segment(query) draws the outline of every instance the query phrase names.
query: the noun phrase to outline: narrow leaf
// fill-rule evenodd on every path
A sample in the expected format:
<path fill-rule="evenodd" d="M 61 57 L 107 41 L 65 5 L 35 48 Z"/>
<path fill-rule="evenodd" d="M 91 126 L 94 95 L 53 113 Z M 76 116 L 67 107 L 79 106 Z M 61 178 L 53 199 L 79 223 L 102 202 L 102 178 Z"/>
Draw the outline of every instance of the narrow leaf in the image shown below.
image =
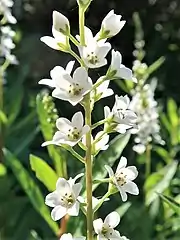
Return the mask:
<path fill-rule="evenodd" d="M 54 170 L 48 165 L 45 161 L 38 157 L 33 155 L 30 155 L 30 163 L 32 170 L 36 173 L 36 177 L 46 186 L 49 191 L 54 191 L 55 189 L 56 184 L 58 177 Z"/>
<path fill-rule="evenodd" d="M 18 159 L 9 151 L 6 149 L 4 149 L 4 152 L 5 160 L 7 164 L 12 170 L 17 179 L 25 192 L 29 198 L 29 199 L 34 207 L 36 209 L 49 225 L 54 232 L 55 233 L 57 234 L 58 230 L 58 226 L 57 223 L 52 220 L 50 214 L 49 208 L 45 205 L 44 200 L 44 198 L 39 188 L 31 177 L 27 171 L 22 165 Z"/>

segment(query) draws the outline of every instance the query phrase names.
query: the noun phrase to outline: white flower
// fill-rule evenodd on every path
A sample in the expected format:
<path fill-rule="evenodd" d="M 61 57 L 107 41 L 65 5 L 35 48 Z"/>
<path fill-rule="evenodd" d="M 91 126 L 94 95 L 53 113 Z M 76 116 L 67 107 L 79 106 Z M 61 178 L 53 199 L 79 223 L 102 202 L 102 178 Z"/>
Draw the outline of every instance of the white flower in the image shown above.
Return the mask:
<path fill-rule="evenodd" d="M 114 94 L 113 90 L 110 88 L 108 88 L 110 82 L 111 81 L 107 80 L 105 81 L 95 89 L 96 90 L 91 91 L 91 99 L 94 99 L 95 103 L 96 102 L 101 99 L 112 95 Z M 99 78 L 97 82 L 97 84 L 100 80 L 101 82 L 101 78 Z"/>
<path fill-rule="evenodd" d="M 134 82 L 137 82 L 136 78 L 134 78 L 131 70 L 123 65 L 122 62 L 122 56 L 120 52 L 113 50 L 112 51 L 112 58 L 110 67 L 107 73 L 107 77 L 109 76 L 111 78 L 121 78 L 126 80 L 130 80 Z"/>
<path fill-rule="evenodd" d="M 76 238 L 72 237 L 73 236 L 69 233 L 67 234 L 63 234 L 59 240 L 84 240 L 87 238 L 83 237 L 74 237 Z"/>
<path fill-rule="evenodd" d="M 56 66 L 50 73 L 52 80 L 50 79 L 43 79 L 39 81 L 39 84 L 44 84 L 49 86 L 55 88 L 53 92 L 52 91 L 52 96 L 57 98 L 60 99 L 68 101 L 74 106 L 82 100 L 84 96 L 85 95 L 91 90 L 92 86 L 92 81 L 88 76 L 88 74 L 85 68 L 81 67 L 77 68 L 74 73 L 72 78 L 70 75 L 71 72 L 74 64 L 74 62 L 70 61 L 72 62 L 69 62 L 66 68 L 66 70 L 60 66 Z"/>
<path fill-rule="evenodd" d="M 88 68 L 98 68 L 103 66 L 107 64 L 107 59 L 105 58 L 111 47 L 110 43 L 106 43 L 105 40 L 103 40 L 97 41 L 96 38 L 94 38 L 90 29 L 86 27 L 85 28 L 85 40 L 86 46 L 78 46 L 78 47 L 81 57 L 84 61 Z M 79 39 L 79 36 L 76 37 Z"/>
<path fill-rule="evenodd" d="M 50 47 L 56 50 L 67 51 L 68 51 L 69 47 L 69 38 L 66 36 L 69 32 L 70 31 L 69 22 L 67 18 L 63 15 L 60 13 L 56 11 L 53 11 L 53 22 L 52 31 L 53 37 L 47 36 L 41 37 L 41 39 L 40 40 Z M 64 35 L 65 33 L 66 35 Z"/>
<path fill-rule="evenodd" d="M 99 35 L 100 33 L 100 39 L 102 35 L 102 38 L 108 38 L 114 36 L 119 33 L 121 29 L 122 29 L 126 22 L 127 21 L 120 21 L 122 16 L 120 15 L 116 15 L 114 12 L 114 10 L 111 10 L 103 20 L 102 22 L 101 29 Z"/>
<path fill-rule="evenodd" d="M 78 178 L 82 176 L 82 174 L 78 174 L 74 179 L 71 179 L 67 180 L 63 178 L 59 178 L 57 181 L 56 186 L 56 190 L 53 192 L 47 195 L 45 200 L 45 204 L 53 208 L 52 213 L 51 211 L 51 216 L 54 221 L 56 221 L 60 219 L 67 214 L 71 216 L 77 216 L 79 213 L 79 207 L 80 205 L 77 199 L 82 188 L 82 184 L 80 183 L 75 183 L 75 182 Z"/>
<path fill-rule="evenodd" d="M 107 106 L 106 105 L 104 109 L 105 119 L 107 119 L 108 120 L 106 124 L 105 123 L 105 128 L 112 127 L 110 126 L 114 127 L 114 130 L 120 133 L 125 133 L 128 129 L 137 127 L 136 125 L 137 117 L 133 110 L 129 110 L 130 100 L 127 95 L 118 97 L 116 94 L 115 99 L 115 103 L 111 112 L 109 107 Z"/>
<path fill-rule="evenodd" d="M 137 86 L 132 92 L 133 97 L 130 105 L 130 109 L 131 109 L 137 113 L 137 124 L 138 128 L 135 130 L 131 130 L 131 133 L 136 134 L 136 136 L 134 140 L 135 141 L 135 145 L 133 146 L 133 150 L 137 152 L 139 154 L 141 154 L 145 152 L 148 145 L 150 142 L 154 141 L 159 144 L 164 144 L 164 142 L 161 137 L 160 134 L 159 115 L 157 106 L 157 102 L 154 98 L 154 93 L 155 89 L 152 85 L 148 84 L 144 84 L 146 85 L 139 87 Z"/>
<path fill-rule="evenodd" d="M 58 71 L 58 75 L 62 75 L 62 73 L 66 73 L 71 74 L 73 68 L 75 63 L 75 61 L 70 61 L 67 65 L 65 69 L 64 68 L 60 66 L 56 66 L 52 71 L 51 69 L 50 75 L 52 79 L 42 79 L 37 83 L 41 84 L 46 85 L 50 87 L 55 88 L 59 86 L 61 84 L 57 84 L 62 80 L 57 78 L 57 74 L 56 74 Z"/>
<path fill-rule="evenodd" d="M 58 145 L 65 144 L 72 146 L 75 146 L 90 129 L 91 128 L 87 125 L 82 126 L 84 122 L 83 115 L 81 112 L 78 112 L 73 115 L 71 122 L 67 119 L 65 118 L 61 118 L 57 119 L 56 124 L 57 127 L 59 131 L 56 132 L 52 140 L 53 141 L 48 141 L 42 144 L 42 146 L 46 146 L 52 144 Z"/>
<path fill-rule="evenodd" d="M 127 193 L 134 194 L 132 195 L 137 195 L 139 194 L 139 190 L 137 186 L 133 181 L 138 175 L 138 172 L 135 166 L 132 166 L 126 167 L 127 165 L 127 160 L 125 157 L 121 157 L 120 161 L 119 163 L 115 175 L 114 173 L 111 167 L 110 167 L 106 165 L 105 167 L 107 170 L 111 179 L 113 184 L 116 186 L 119 191 L 122 198 L 122 201 L 127 201 Z"/>
<path fill-rule="evenodd" d="M 104 223 L 101 218 L 94 220 L 93 223 L 94 229 L 97 235 L 97 240 L 116 240 L 120 239 L 120 233 L 116 230 L 113 229 L 118 225 L 120 221 L 120 217 L 118 213 L 116 212 L 112 212 L 105 218 Z"/>
<path fill-rule="evenodd" d="M 13 5 L 13 1 L 11 0 L 0 0 L 0 14 L 4 15 L 4 17 L 5 21 L 6 21 L 12 24 L 15 24 L 17 21 L 14 16 L 12 16 L 10 7 L 11 8 Z"/>

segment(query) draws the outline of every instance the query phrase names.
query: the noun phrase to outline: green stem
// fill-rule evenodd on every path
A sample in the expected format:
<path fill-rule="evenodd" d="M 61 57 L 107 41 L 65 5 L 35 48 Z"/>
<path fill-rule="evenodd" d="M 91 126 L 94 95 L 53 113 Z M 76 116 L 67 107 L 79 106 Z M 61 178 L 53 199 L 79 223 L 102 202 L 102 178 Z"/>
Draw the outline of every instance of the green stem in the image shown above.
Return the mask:
<path fill-rule="evenodd" d="M 91 127 L 92 130 L 101 125 L 105 123 L 106 121 L 106 119 L 104 119 L 92 125 L 92 129 Z"/>
<path fill-rule="evenodd" d="M 71 49 L 68 51 L 69 53 L 70 54 L 81 64 L 79 65 L 85 66 L 85 65 L 81 58 Z"/>
<path fill-rule="evenodd" d="M 86 144 L 87 148 L 86 155 L 86 161 L 85 165 L 86 169 L 86 183 L 87 201 L 87 240 L 92 240 L 93 238 L 93 228 L 92 224 L 93 222 L 93 218 L 92 199 L 92 170 L 91 145 L 91 131 L 89 131 L 86 135 Z M 91 128 L 91 115 L 90 98 L 90 94 L 89 92 L 86 96 L 85 116 L 85 118 L 86 124 L 90 126 Z"/>
<path fill-rule="evenodd" d="M 85 9 L 81 7 L 79 7 L 79 28 L 80 40 L 80 44 L 83 46 L 85 46 L 86 43 L 85 42 L 84 25 L 85 27 Z"/>
<path fill-rule="evenodd" d="M 70 33 L 69 38 L 72 42 L 73 43 L 75 44 L 73 45 L 79 46 L 80 44 Z"/>
<path fill-rule="evenodd" d="M 150 175 L 151 171 L 151 146 L 152 145 L 148 144 L 146 150 L 146 178 Z"/>
<path fill-rule="evenodd" d="M 68 150 L 70 153 L 71 151 L 71 154 L 83 163 L 85 163 L 84 158 L 80 155 L 71 147 L 65 147 L 64 145 L 64 148 Z"/>

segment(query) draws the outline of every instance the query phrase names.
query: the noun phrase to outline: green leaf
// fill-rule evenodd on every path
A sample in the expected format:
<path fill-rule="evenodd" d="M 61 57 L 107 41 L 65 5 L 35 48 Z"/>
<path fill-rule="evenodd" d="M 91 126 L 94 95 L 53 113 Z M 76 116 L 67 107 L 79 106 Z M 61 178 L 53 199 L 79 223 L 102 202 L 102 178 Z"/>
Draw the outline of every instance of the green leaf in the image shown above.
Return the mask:
<path fill-rule="evenodd" d="M 157 69 L 161 67 L 161 66 L 164 62 L 165 61 L 165 57 L 161 56 L 163 57 L 161 57 L 154 62 L 154 63 L 149 66 L 147 72 L 149 75 L 156 71 Z"/>
<path fill-rule="evenodd" d="M 6 175 L 7 171 L 6 167 L 1 163 L 0 164 L 0 177 Z"/>
<path fill-rule="evenodd" d="M 115 210 L 117 212 L 118 212 L 121 217 L 123 217 L 123 216 L 128 210 L 131 206 L 132 204 L 129 202 L 125 202 L 127 203 L 122 203 L 124 204 Z"/>
<path fill-rule="evenodd" d="M 104 179 L 107 174 L 107 173 L 104 167 L 106 165 L 113 166 L 113 165 L 117 159 L 121 156 L 122 152 L 126 146 L 129 141 L 130 135 L 128 134 L 126 135 L 119 135 L 112 140 L 109 145 L 109 148 L 105 151 L 100 153 L 94 161 L 93 172 L 93 179 Z M 96 184 L 93 186 L 93 190 L 95 190 L 95 188 L 100 184 Z"/>
<path fill-rule="evenodd" d="M 8 119 L 5 113 L 1 110 L 0 111 L 0 123 L 7 124 L 8 120 Z"/>
<path fill-rule="evenodd" d="M 38 157 L 33 155 L 30 155 L 30 163 L 32 170 L 36 173 L 36 177 L 46 186 L 49 191 L 54 191 L 56 186 L 56 183 L 58 179 L 58 177 L 54 170 L 48 165 L 45 161 Z"/>
<path fill-rule="evenodd" d="M 173 161 L 172 163 L 167 165 L 162 169 L 156 173 L 155 173 L 147 178 L 145 185 L 146 186 L 145 188 L 147 192 L 146 193 L 146 204 L 149 205 L 155 200 L 158 198 L 158 193 L 160 194 L 164 192 L 169 186 L 172 179 L 177 169 L 177 165 L 178 165 L 177 161 Z M 152 181 L 153 181 L 153 185 L 148 183 Z M 154 175 L 154 180 L 153 178 Z"/>
<path fill-rule="evenodd" d="M 39 188 L 31 177 L 27 171 L 22 165 L 18 159 L 9 151 L 6 149 L 3 150 L 4 154 L 6 163 L 12 170 L 17 179 L 25 192 L 29 198 L 29 199 L 36 210 L 36 211 L 40 213 L 40 214 L 45 220 L 49 225 L 54 232 L 56 235 L 58 231 L 58 227 L 57 223 L 52 220 L 50 214 L 49 208 L 45 205 L 44 200 L 44 198 Z"/>
<path fill-rule="evenodd" d="M 180 204 L 177 202 L 172 198 L 168 196 L 166 196 L 162 194 L 158 194 L 163 201 L 168 204 L 171 209 L 180 216 Z"/>
<path fill-rule="evenodd" d="M 169 99 L 167 105 L 168 116 L 171 123 L 173 127 L 177 127 L 178 125 L 179 120 L 178 115 L 178 109 L 176 103 L 173 99 Z"/>
<path fill-rule="evenodd" d="M 50 118 L 47 107 L 43 101 L 44 97 L 46 97 L 48 98 L 48 102 L 51 106 L 51 108 L 53 104 L 51 101 L 48 97 L 48 95 L 42 95 L 39 94 L 36 99 L 38 118 L 39 116 L 40 127 L 45 141 L 48 141 L 52 139 L 54 134 L 55 128 L 54 130 L 53 125 L 47 120 Z M 67 173 L 66 172 L 66 156 L 65 151 L 63 148 L 54 146 L 52 145 L 48 145 L 50 146 L 47 146 L 48 153 L 52 160 L 58 176 L 65 177 L 66 177 Z"/>
<path fill-rule="evenodd" d="M 161 113 L 160 114 L 160 119 L 162 123 L 168 132 L 170 133 L 171 131 L 172 126 L 171 125 L 166 115 L 167 114 Z"/>
<path fill-rule="evenodd" d="M 160 155 L 158 156 L 160 156 L 164 159 L 166 163 L 170 163 L 171 158 L 168 151 L 164 148 L 159 146 L 156 146 L 152 148 L 156 151 L 156 153 Z"/>

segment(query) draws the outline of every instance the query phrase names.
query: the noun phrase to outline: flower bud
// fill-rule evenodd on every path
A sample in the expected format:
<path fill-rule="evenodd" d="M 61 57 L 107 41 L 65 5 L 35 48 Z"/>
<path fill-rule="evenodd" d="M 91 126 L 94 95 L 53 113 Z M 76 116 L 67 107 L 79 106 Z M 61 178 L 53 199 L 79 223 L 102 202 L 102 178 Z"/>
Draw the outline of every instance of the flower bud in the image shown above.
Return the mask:
<path fill-rule="evenodd" d="M 62 14 L 56 11 L 53 11 L 53 29 L 56 31 L 58 31 L 65 35 L 69 35 L 70 29 L 69 20 Z"/>

